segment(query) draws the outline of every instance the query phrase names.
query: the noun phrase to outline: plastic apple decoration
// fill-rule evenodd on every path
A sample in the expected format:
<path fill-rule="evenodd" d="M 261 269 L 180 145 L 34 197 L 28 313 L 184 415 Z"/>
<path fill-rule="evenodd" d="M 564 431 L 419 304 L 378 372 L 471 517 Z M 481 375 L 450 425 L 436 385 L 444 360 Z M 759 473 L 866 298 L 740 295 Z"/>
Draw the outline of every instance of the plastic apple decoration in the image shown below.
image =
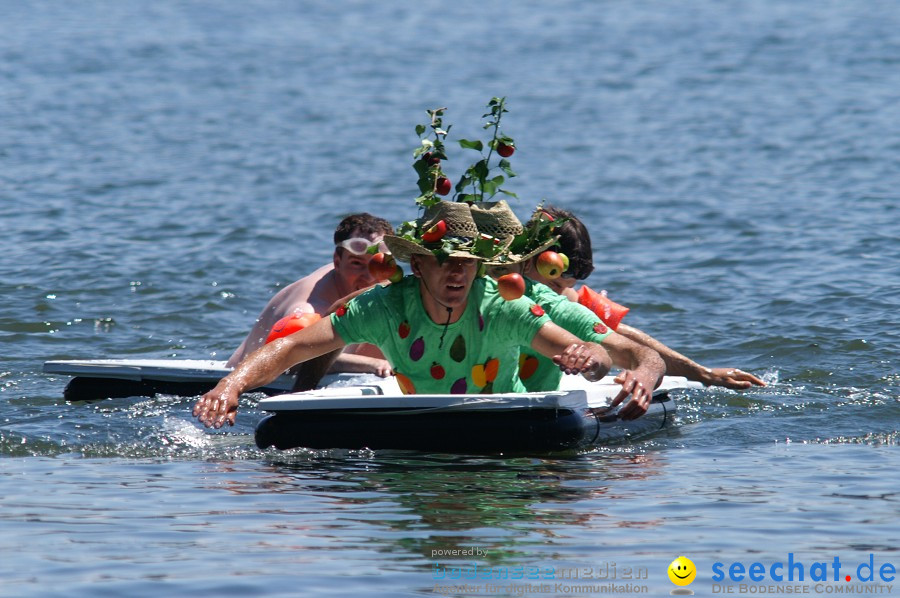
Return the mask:
<path fill-rule="evenodd" d="M 501 142 L 497 146 L 497 152 L 501 157 L 506 158 L 512 156 L 515 151 L 515 147 L 512 145 L 508 145 Z"/>
<path fill-rule="evenodd" d="M 559 255 L 563 262 L 563 272 L 565 272 L 568 270 L 570 262 L 568 257 L 563 253 L 559 253 Z"/>
<path fill-rule="evenodd" d="M 452 182 L 448 178 L 444 177 L 439 177 L 436 181 L 436 185 L 435 192 L 441 195 L 446 195 L 451 192 L 452 186 Z"/>
<path fill-rule="evenodd" d="M 444 220 L 437 221 L 438 222 L 423 233 L 422 238 L 424 242 L 429 243 L 438 241 L 446 235 L 447 226 Z"/>
<path fill-rule="evenodd" d="M 559 278 L 566 269 L 566 264 L 558 252 L 548 250 L 543 252 L 537 257 L 536 266 L 538 273 L 543 277 L 550 280 Z"/>
<path fill-rule="evenodd" d="M 519 299 L 524 295 L 525 289 L 525 280 L 519 273 L 511 273 L 500 277 L 497 281 L 498 292 L 502 298 L 509 301 Z"/>
<path fill-rule="evenodd" d="M 371 276 L 379 281 L 391 279 L 400 269 L 392 255 L 380 252 L 373 255 L 368 264 L 368 269 Z M 399 275 L 402 277 L 402 270 Z"/>

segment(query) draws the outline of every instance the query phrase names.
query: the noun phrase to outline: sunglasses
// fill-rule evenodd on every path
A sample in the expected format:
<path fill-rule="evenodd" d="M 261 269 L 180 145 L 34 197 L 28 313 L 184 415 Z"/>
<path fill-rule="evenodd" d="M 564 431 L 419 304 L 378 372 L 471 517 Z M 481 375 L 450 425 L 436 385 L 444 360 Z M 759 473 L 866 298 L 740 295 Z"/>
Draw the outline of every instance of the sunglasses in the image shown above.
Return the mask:
<path fill-rule="evenodd" d="M 374 254 L 378 252 L 387 253 L 391 253 L 381 238 L 375 241 L 365 238 L 356 237 L 347 239 L 337 245 L 356 255 Z"/>

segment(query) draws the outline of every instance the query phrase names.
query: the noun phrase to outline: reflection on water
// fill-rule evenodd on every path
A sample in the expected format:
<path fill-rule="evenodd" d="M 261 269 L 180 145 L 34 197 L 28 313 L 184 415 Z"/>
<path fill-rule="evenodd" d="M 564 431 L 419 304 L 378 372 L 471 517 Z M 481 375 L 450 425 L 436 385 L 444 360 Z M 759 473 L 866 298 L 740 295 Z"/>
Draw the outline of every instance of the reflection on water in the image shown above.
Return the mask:
<path fill-rule="evenodd" d="M 187 587 L 207 586 L 210 577 L 201 574 L 211 559 L 240 554 L 240 564 L 223 572 L 223 583 L 238 579 L 255 593 L 273 583 L 302 578 L 310 591 L 328 591 L 337 576 L 358 591 L 371 582 L 353 575 L 382 576 L 390 588 L 429 587 L 440 567 L 552 567 L 559 571 L 614 571 L 622 580 L 628 571 L 647 570 L 649 587 L 668 592 L 665 566 L 684 552 L 706 576 L 713 560 L 747 558 L 765 562 L 782 559 L 787 551 L 802 554 L 834 553 L 852 559 L 860 551 L 894 552 L 890 538 L 900 535 L 892 451 L 868 447 L 779 445 L 751 450 L 731 447 L 653 450 L 638 454 L 612 451 L 563 459 L 515 459 L 394 453 L 316 451 L 269 454 L 262 460 L 165 460 L 85 459 L 70 455 L 0 460 L 0 524 L 7 533 L 0 538 L 0 552 L 16 551 L 16 571 L 0 560 L 0 575 L 17 585 L 65 579 L 74 567 L 87 582 L 111 575 L 105 564 L 129 555 L 137 534 L 141 537 L 141 560 L 113 575 L 127 589 L 145 575 L 161 572 Z M 42 480 L 58 492 L 34 495 L 31 484 L 19 487 L 20 480 Z M 73 584 L 68 595 L 89 595 L 89 585 Z M 62 571 L 46 566 L 61 559 L 67 564 Z M 59 553 L 60 545 L 91 547 Z M 786 502 L 780 498 L 802 494 L 804 501 Z"/>
<path fill-rule="evenodd" d="M 600 532 L 607 527 L 653 528 L 663 521 L 657 517 L 639 517 L 616 521 L 604 513 L 603 503 L 622 499 L 611 486 L 628 481 L 644 481 L 660 474 L 665 458 L 659 453 L 610 455 L 559 460 L 517 458 L 507 460 L 477 457 L 394 455 L 381 453 L 371 458 L 350 457 L 346 460 L 322 457 L 320 453 L 287 460 L 270 459 L 269 474 L 244 483 L 237 477 L 216 488 L 239 494 L 271 494 L 327 497 L 329 511 L 342 514 L 333 523 L 335 536 L 341 536 L 342 521 L 364 522 L 380 531 L 368 530 L 394 546 L 389 549 L 431 560 L 433 555 L 481 547 L 489 564 L 522 563 L 533 547 L 582 535 L 589 530 Z M 217 471 L 229 471 L 228 464 L 212 465 Z M 298 529 L 306 529 L 306 522 L 297 522 Z"/>

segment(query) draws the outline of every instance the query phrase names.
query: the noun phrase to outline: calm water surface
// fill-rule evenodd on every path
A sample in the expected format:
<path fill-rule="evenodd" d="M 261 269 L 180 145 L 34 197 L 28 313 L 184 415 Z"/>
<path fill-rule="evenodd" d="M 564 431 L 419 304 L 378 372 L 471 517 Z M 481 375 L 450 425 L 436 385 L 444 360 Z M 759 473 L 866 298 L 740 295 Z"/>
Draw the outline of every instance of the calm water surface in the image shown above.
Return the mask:
<path fill-rule="evenodd" d="M 713 564 L 802 561 L 806 566 L 838 558 L 855 583 L 859 563 L 900 565 L 900 488 L 898 484 L 900 305 L 900 16 L 895 2 L 692 2 L 645 2 L 393 3 L 196 2 L 0 2 L 0 422 L 0 596 L 310 595 L 421 596 L 454 584 L 453 566 L 583 572 L 563 589 L 502 586 L 483 595 L 669 595 L 668 563 L 683 553 L 697 565 L 696 595 L 715 595 Z M 704 389 L 683 394 L 677 427 L 650 440 L 551 459 L 344 451 L 258 452 L 251 433 L 261 414 L 251 396 L 233 430 L 211 434 L 190 418 L 191 397 L 110 400 L 84 405 L 61 400 L 66 379 L 41 373 L 43 360 L 99 357 L 226 358 L 272 293 L 329 259 L 331 230 L 344 214 L 365 209 L 398 223 L 412 217 L 414 125 L 425 121 L 425 109 L 446 105 L 455 137 L 478 137 L 484 105 L 495 94 L 509 98 L 504 130 L 517 140 L 514 208 L 522 218 L 542 199 L 574 210 L 590 225 L 598 268 L 587 283 L 630 306 L 629 321 L 706 365 L 740 366 L 762 375 L 771 385 L 744 393 Z M 456 177 L 470 158 L 458 150 L 445 166 Z M 479 554 L 446 556 L 454 548 Z"/>

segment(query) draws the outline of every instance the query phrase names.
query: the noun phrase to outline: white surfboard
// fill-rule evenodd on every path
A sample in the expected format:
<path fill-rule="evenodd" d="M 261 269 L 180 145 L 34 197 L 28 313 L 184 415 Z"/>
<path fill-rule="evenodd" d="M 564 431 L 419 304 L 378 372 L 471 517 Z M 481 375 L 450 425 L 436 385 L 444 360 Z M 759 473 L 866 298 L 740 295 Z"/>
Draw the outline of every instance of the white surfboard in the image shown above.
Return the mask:
<path fill-rule="evenodd" d="M 339 374 L 323 377 L 321 389 L 291 394 L 294 376 L 284 375 L 259 390 L 274 396 L 260 400 L 259 408 L 271 414 L 258 423 L 254 439 L 261 448 L 382 448 L 456 452 L 551 453 L 634 439 L 670 426 L 677 405 L 669 391 L 703 387 L 682 377 L 665 377 L 647 413 L 636 420 L 623 421 L 615 410 L 605 409 L 622 388 L 609 376 L 594 384 L 579 376 L 565 376 L 560 391 L 540 393 L 517 393 L 482 395 L 402 395 L 395 377 L 382 378 L 369 374 Z M 44 372 L 74 377 L 65 388 L 66 399 L 73 400 L 164 394 L 200 395 L 231 371 L 223 361 L 157 359 L 109 359 L 101 360 L 57 360 L 44 363 Z"/>

